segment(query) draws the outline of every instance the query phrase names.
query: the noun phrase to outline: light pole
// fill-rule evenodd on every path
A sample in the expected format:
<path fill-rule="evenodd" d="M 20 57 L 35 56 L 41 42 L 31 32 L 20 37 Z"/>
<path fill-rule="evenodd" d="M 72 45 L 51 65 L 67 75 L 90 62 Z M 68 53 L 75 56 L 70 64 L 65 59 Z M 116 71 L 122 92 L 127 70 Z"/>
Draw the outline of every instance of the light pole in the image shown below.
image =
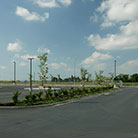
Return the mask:
<path fill-rule="evenodd" d="M 77 58 L 75 58 L 74 63 L 74 86 L 75 84 L 76 79 L 75 81 L 76 78 L 76 66 Z"/>
<path fill-rule="evenodd" d="M 114 88 L 117 88 L 116 83 L 116 60 L 114 60 Z"/>
<path fill-rule="evenodd" d="M 14 84 L 16 84 L 16 62 L 14 60 L 13 64 L 14 62 Z"/>
<path fill-rule="evenodd" d="M 30 76 L 29 74 L 30 78 L 30 90 L 32 93 L 32 60 L 35 58 L 28 58 L 30 61 Z"/>
<path fill-rule="evenodd" d="M 114 78 L 116 78 L 116 60 L 114 60 Z"/>

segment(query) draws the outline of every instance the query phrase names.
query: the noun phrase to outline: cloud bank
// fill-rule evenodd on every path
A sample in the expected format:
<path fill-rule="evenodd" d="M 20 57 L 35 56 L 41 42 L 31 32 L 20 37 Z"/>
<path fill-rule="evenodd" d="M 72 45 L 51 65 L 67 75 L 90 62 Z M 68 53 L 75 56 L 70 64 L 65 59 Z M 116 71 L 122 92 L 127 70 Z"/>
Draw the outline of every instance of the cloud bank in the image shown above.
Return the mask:
<path fill-rule="evenodd" d="M 101 13 L 103 18 L 103 23 L 100 25 L 103 27 L 110 27 L 117 24 L 119 25 L 119 32 L 115 34 L 107 34 L 107 35 L 103 37 L 99 34 L 90 34 L 88 37 L 88 39 L 89 45 L 94 47 L 95 49 L 100 50 L 123 50 L 138 49 L 138 0 L 106 0 L 101 3 L 100 7 L 97 8 L 97 12 L 99 12 Z"/>

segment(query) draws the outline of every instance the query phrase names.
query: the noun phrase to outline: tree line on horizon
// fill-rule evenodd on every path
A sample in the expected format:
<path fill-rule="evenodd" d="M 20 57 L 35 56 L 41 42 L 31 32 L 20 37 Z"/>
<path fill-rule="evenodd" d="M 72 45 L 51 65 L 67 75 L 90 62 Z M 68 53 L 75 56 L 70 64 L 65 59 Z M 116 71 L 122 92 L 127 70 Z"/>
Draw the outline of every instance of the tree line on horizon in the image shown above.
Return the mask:
<path fill-rule="evenodd" d="M 100 82 L 98 83 L 103 82 L 108 80 L 113 81 L 113 80 L 115 81 L 132 82 L 138 82 L 138 73 L 132 74 L 133 75 L 125 74 L 120 74 L 115 77 L 114 74 L 115 73 L 109 73 L 110 77 L 106 77 L 103 75 L 104 71 L 102 70 L 98 71 L 100 72 L 95 72 L 95 81 Z M 63 79 L 59 73 L 57 76 L 57 77 L 50 74 L 51 82 L 91 82 L 93 81 L 92 76 L 92 74 L 88 72 L 89 71 L 85 68 L 81 67 L 80 70 L 80 77 L 78 76 L 72 75 L 69 77 Z M 48 68 L 47 61 L 47 57 L 48 53 L 45 53 L 39 56 L 38 57 L 40 61 L 40 64 L 38 65 L 40 69 L 39 75 L 40 77 L 41 82 L 42 80 L 42 86 L 47 78 Z"/>
<path fill-rule="evenodd" d="M 103 72 L 105 71 L 100 70 L 102 71 L 96 72 L 95 73 L 95 79 L 92 78 L 92 74 L 84 72 L 85 73 L 80 75 L 82 76 L 77 76 L 71 75 L 70 77 L 62 78 L 61 77 L 60 73 L 59 75 L 58 73 L 57 77 L 50 74 L 50 81 L 53 82 L 80 82 L 82 81 L 87 82 L 91 82 L 95 80 L 95 81 L 99 81 L 112 80 L 119 81 L 121 80 L 123 82 L 138 82 L 138 73 L 135 73 L 131 75 L 127 74 L 121 74 L 117 75 L 114 79 L 114 77 L 113 73 L 109 73 L 110 75 L 110 77 L 107 77 L 103 76 Z M 83 68 L 79 69 L 82 70 L 82 69 Z"/>
<path fill-rule="evenodd" d="M 120 74 L 117 76 L 116 76 L 115 80 L 120 80 L 124 82 L 138 82 L 138 73 L 135 73 L 131 75 L 127 74 Z"/>

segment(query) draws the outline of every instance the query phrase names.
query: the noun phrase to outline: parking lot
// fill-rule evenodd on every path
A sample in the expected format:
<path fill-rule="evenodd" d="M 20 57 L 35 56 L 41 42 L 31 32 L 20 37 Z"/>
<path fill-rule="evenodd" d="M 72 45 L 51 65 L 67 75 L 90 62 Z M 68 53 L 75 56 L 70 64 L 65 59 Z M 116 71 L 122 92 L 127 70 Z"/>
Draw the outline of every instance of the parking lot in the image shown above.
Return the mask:
<path fill-rule="evenodd" d="M 0 85 L 0 103 L 4 102 L 8 102 L 12 100 L 13 93 L 17 91 L 20 91 L 21 93 L 20 99 L 23 99 L 25 95 L 28 95 L 26 94 L 30 92 L 29 91 L 24 89 L 25 88 L 29 86 L 21 86 L 15 85 L 17 86 L 9 84 L 7 85 Z"/>

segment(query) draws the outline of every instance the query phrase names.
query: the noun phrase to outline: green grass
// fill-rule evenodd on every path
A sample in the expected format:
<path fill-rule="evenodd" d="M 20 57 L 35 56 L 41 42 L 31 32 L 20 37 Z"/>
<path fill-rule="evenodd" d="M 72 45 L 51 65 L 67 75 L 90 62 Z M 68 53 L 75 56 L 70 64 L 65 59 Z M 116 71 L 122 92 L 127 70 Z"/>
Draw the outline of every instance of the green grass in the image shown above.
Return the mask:
<path fill-rule="evenodd" d="M 126 86 L 138 86 L 138 82 L 124 82 L 123 85 Z"/>
<path fill-rule="evenodd" d="M 0 83 L 11 83 L 13 82 L 9 80 L 7 81 L 1 80 Z"/>
<path fill-rule="evenodd" d="M 122 85 L 125 86 L 138 86 L 138 82 L 123 82 Z M 120 86 L 120 83 L 117 82 L 116 85 Z"/>

